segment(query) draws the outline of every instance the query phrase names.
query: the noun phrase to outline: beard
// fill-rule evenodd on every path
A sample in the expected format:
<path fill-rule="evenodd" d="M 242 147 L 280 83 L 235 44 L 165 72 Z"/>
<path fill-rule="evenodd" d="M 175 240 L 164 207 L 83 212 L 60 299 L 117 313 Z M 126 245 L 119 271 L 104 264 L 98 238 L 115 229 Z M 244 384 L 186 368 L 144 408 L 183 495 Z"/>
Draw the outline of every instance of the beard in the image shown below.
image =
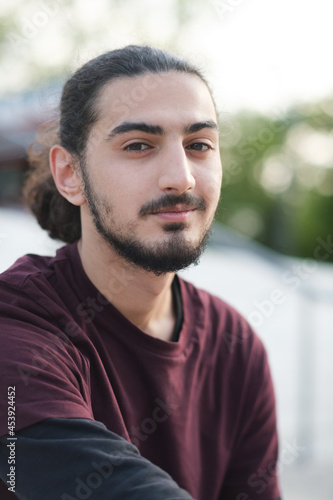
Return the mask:
<path fill-rule="evenodd" d="M 212 232 L 212 221 L 203 229 L 199 239 L 195 244 L 185 237 L 189 226 L 183 222 L 165 223 L 162 227 L 167 237 L 164 241 L 148 244 L 138 237 L 135 223 L 127 225 L 125 229 L 119 230 L 113 216 L 113 209 L 111 204 L 100 198 L 94 190 L 86 170 L 83 166 L 81 169 L 85 195 L 95 228 L 106 243 L 121 257 L 131 264 L 147 272 L 151 272 L 157 276 L 175 272 L 193 265 L 197 265 L 202 254 L 206 247 Z M 141 208 L 139 215 L 143 218 L 152 212 L 179 204 L 184 204 L 202 211 L 206 210 L 204 199 L 185 193 L 180 195 L 166 195 L 158 201 L 148 203 Z"/>

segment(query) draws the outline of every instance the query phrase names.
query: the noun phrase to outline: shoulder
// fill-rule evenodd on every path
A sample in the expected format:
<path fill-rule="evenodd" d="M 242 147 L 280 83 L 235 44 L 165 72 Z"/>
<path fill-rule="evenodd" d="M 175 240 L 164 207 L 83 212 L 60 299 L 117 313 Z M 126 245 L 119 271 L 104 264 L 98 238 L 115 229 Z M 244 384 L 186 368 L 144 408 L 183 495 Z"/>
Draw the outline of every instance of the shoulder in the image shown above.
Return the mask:
<path fill-rule="evenodd" d="M 10 350 L 15 344 L 19 344 L 22 351 L 24 345 L 30 350 L 34 347 L 47 344 L 48 348 L 53 345 L 59 346 L 59 332 L 67 331 L 64 327 L 69 321 L 70 317 L 63 299 L 60 295 L 56 285 L 57 279 L 57 263 L 67 259 L 65 253 L 61 248 L 55 257 L 48 257 L 31 254 L 21 257 L 8 269 L 0 275 L 0 338 L 3 348 L 3 356 L 6 347 Z"/>
<path fill-rule="evenodd" d="M 27 281 L 32 280 L 37 280 L 44 276 L 47 278 L 53 275 L 55 268 L 55 263 L 66 259 L 66 254 L 65 247 L 63 247 L 57 251 L 57 256 L 44 256 L 33 254 L 28 254 L 21 257 L 11 266 L 6 270 L 0 274 L 0 285 L 3 287 L 12 287 L 23 288 Z"/>
<path fill-rule="evenodd" d="M 261 340 L 241 313 L 235 308 L 221 298 L 186 281 L 180 278 L 181 289 L 184 307 L 184 314 L 189 323 L 195 324 L 197 330 L 205 343 L 213 350 L 218 350 L 220 355 L 227 359 L 248 364 L 251 359 L 259 356 L 264 363 L 266 356 L 266 352 Z"/>
<path fill-rule="evenodd" d="M 68 244 L 58 250 L 55 256 L 43 256 L 32 254 L 27 254 L 20 258 L 10 267 L 0 275 L 0 309 L 9 305 L 18 307 L 24 310 L 35 310 L 36 306 L 40 314 L 43 309 L 50 310 L 52 303 L 58 303 L 60 306 L 59 294 L 56 290 L 59 276 L 67 274 L 62 268 L 68 264 L 69 258 Z"/>
<path fill-rule="evenodd" d="M 183 300 L 186 299 L 188 307 L 191 302 L 194 306 L 198 307 L 203 311 L 211 313 L 213 312 L 215 316 L 224 318 L 227 316 L 231 316 L 235 318 L 240 316 L 239 312 L 233 307 L 221 298 L 203 289 L 198 287 L 191 283 L 179 277 L 179 279 L 181 286 Z"/>

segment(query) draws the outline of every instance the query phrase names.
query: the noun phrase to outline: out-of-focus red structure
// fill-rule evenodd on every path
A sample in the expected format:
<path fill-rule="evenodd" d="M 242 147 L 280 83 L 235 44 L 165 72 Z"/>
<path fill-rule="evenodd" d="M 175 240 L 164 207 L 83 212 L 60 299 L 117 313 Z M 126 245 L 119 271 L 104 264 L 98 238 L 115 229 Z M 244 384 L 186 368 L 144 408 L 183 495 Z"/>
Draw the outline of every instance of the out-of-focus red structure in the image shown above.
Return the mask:
<path fill-rule="evenodd" d="M 3 97 L 0 101 L 0 205 L 15 205 L 21 203 L 21 192 L 24 180 L 25 174 L 28 168 L 27 155 L 27 149 L 34 138 L 38 128 L 43 123 L 51 119 L 55 114 L 61 88 L 61 83 L 56 82 L 46 86 L 19 94 L 10 95 Z"/>

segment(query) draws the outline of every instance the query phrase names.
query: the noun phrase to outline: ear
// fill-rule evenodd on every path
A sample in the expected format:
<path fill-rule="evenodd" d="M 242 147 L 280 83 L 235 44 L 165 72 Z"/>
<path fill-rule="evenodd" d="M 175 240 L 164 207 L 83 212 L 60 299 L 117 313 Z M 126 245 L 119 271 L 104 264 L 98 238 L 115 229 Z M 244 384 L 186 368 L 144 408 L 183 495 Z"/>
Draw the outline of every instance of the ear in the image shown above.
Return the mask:
<path fill-rule="evenodd" d="M 79 206 L 83 205 L 86 201 L 83 190 L 81 176 L 80 176 L 73 157 L 65 148 L 60 145 L 55 145 L 50 149 L 49 160 L 52 174 L 59 193 L 74 205 Z"/>

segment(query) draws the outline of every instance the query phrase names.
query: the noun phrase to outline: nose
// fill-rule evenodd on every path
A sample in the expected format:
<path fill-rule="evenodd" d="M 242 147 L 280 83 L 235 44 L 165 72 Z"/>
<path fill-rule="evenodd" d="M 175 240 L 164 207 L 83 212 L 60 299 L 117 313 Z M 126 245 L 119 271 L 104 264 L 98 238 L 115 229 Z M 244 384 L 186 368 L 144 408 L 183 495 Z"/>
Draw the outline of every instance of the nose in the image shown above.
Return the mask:
<path fill-rule="evenodd" d="M 178 194 L 185 192 L 194 188 L 195 186 L 195 178 L 192 171 L 193 167 L 190 160 L 187 156 L 183 145 L 180 143 L 178 144 L 173 144 L 166 148 L 161 159 L 160 166 L 159 186 L 161 190 L 169 192 L 173 191 Z"/>

